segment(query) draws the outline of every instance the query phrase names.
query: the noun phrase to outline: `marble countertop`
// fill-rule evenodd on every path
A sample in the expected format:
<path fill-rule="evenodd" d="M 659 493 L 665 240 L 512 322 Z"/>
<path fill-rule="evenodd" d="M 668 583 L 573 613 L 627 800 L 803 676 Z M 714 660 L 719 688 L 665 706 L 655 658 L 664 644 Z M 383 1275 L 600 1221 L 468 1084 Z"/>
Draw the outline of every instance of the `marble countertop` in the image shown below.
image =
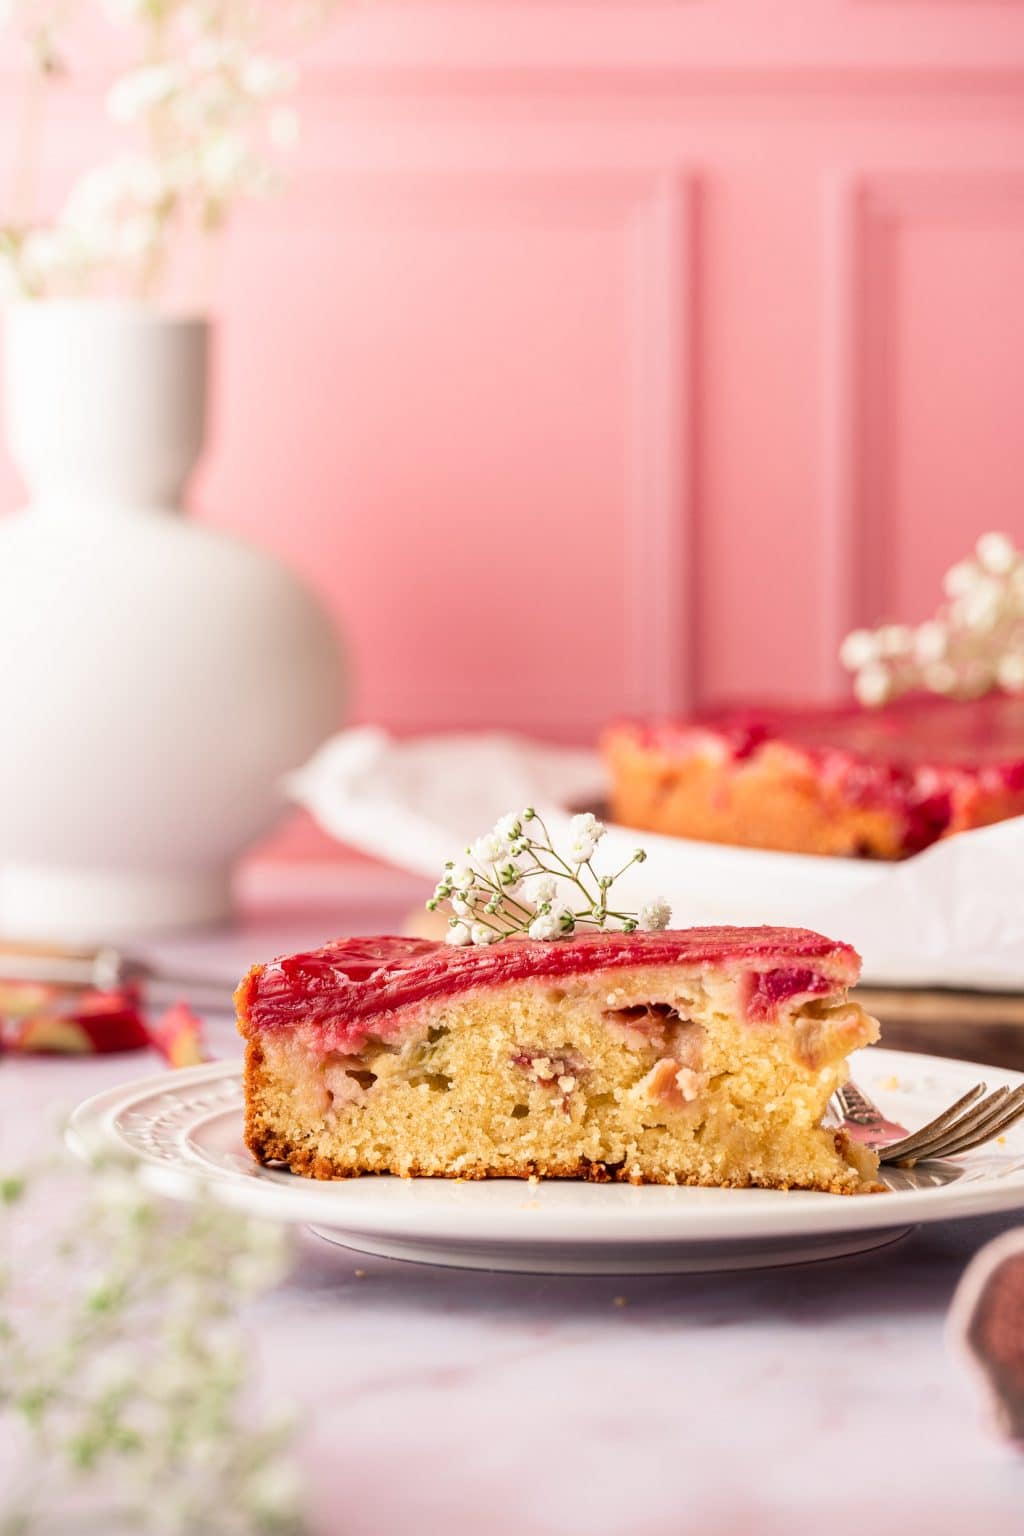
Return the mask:
<path fill-rule="evenodd" d="M 974 1383 L 943 1341 L 946 1306 L 965 1263 L 983 1242 L 1015 1223 L 1003 1217 L 922 1228 L 875 1254 L 772 1271 L 675 1277 L 595 1278 L 502 1275 L 367 1258 L 300 1234 L 292 1277 L 250 1309 L 261 1393 L 298 1410 L 299 1452 L 313 1530 L 325 1536 L 434 1536 L 679 1536 L 799 1536 L 813 1531 L 1018 1536 L 1024 1505 L 1024 1459 L 989 1436 Z M 85 1060 L 8 1059 L 0 1069 L 0 1156 L 4 1163 L 56 1138 L 60 1115 L 91 1093 L 152 1069 L 152 1062 L 136 1055 Z M 259 903 L 233 930 L 160 946 L 157 954 L 235 975 L 251 960 L 338 932 L 394 927 L 396 889 L 381 890 L 356 913 L 331 902 L 277 912 Z M 223 1057 L 238 1050 L 229 1020 L 211 1021 L 211 1044 Z"/>

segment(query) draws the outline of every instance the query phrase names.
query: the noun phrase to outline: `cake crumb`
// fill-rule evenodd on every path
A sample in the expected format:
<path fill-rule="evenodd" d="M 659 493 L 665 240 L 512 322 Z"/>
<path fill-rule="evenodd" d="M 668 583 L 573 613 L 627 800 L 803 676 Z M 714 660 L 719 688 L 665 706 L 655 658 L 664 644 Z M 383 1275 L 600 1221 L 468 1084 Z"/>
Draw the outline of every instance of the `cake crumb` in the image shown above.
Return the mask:
<path fill-rule="evenodd" d="M 624 1296 L 617 1296 L 613 1298 L 613 1306 L 620 1308 L 625 1308 L 628 1304 L 628 1299 Z"/>
<path fill-rule="evenodd" d="M 558 1078 L 558 1087 L 562 1092 L 567 1094 L 572 1092 L 576 1086 L 576 1078 L 570 1075 L 563 1075 Z"/>
<path fill-rule="evenodd" d="M 362 1279 L 366 1277 L 367 1272 L 364 1269 L 358 1268 L 354 1270 L 354 1276 L 358 1279 Z"/>
<path fill-rule="evenodd" d="M 528 1183 L 532 1186 L 538 1186 L 540 1182 L 539 1175 L 535 1173 L 529 1176 Z"/>
<path fill-rule="evenodd" d="M 900 1088 L 900 1081 L 897 1076 L 893 1074 L 884 1080 L 880 1085 L 883 1090 L 894 1091 Z"/>

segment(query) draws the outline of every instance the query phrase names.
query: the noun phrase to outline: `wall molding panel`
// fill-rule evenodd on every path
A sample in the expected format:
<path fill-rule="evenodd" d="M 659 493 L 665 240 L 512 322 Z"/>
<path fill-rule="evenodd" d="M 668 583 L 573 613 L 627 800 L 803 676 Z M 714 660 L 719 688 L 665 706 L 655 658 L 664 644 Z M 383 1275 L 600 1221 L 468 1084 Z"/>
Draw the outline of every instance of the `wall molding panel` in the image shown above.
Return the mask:
<path fill-rule="evenodd" d="M 620 542 L 625 558 L 615 562 L 615 605 L 600 616 L 601 626 L 619 637 L 623 676 L 622 695 L 610 696 L 607 685 L 583 699 L 573 677 L 530 702 L 512 699 L 506 724 L 554 737 L 584 739 L 594 736 L 610 714 L 632 710 L 665 714 L 686 710 L 692 701 L 698 590 L 691 561 L 694 544 L 692 382 L 695 179 L 686 168 L 665 166 L 502 168 L 420 166 L 369 173 L 340 170 L 331 181 L 351 237 L 386 232 L 415 250 L 424 239 L 486 236 L 515 239 L 608 236 L 621 247 L 621 277 L 612 311 L 593 320 L 624 332 L 625 375 L 618 388 L 623 467 L 621 483 L 613 488 L 618 524 L 595 528 L 587 546 L 575 550 L 563 576 L 567 594 L 574 592 L 589 565 L 608 567 L 607 545 Z M 404 730 L 428 728 L 439 719 L 461 725 L 480 708 L 481 675 L 471 667 L 463 674 L 434 676 L 428 693 L 417 683 L 389 713 L 389 722 Z M 319 177 L 299 176 L 294 220 L 283 231 L 269 206 L 258 215 L 258 224 L 274 223 L 277 240 L 300 243 L 314 237 Z M 596 620 L 583 604 L 578 628 L 581 634 Z M 586 388 L 585 378 L 566 380 L 573 392 Z"/>
<path fill-rule="evenodd" d="M 694 703 L 699 590 L 695 575 L 694 424 L 694 377 L 698 367 L 694 351 L 695 232 L 695 182 L 681 172 L 662 174 L 634 216 L 632 264 L 629 298 L 633 341 L 630 380 L 630 457 L 627 475 L 626 507 L 631 536 L 628 572 L 630 709 L 670 715 Z"/>
<path fill-rule="evenodd" d="M 303 128 L 283 197 L 239 212 L 206 289 L 222 317 L 213 439 L 195 487 L 200 516 L 269 547 L 317 588 L 356 653 L 358 715 L 403 730 L 503 724 L 564 740 L 590 740 L 611 714 L 668 714 L 728 698 L 827 696 L 848 685 L 836 659 L 842 635 L 894 607 L 911 620 L 934 608 L 941 573 L 990 524 L 1024 539 L 1024 470 L 1014 404 L 1024 372 L 1024 0 L 378 0 L 341 10 L 333 32 L 308 52 L 298 99 Z M 56 207 L 72 174 L 119 143 L 101 112 L 103 46 L 55 95 L 43 142 L 42 206 Z M 11 140 L 15 109 L 11 49 L 0 49 L 0 145 Z M 522 590 L 504 586 L 510 536 L 525 562 Z M 0 447 L 0 511 L 21 493 Z M 445 616 L 456 591 L 471 644 L 460 647 Z M 180 291 L 201 263 L 189 252 Z"/>
<path fill-rule="evenodd" d="M 834 174 L 827 180 L 825 196 L 825 286 L 823 487 L 825 516 L 823 577 L 829 596 L 828 657 L 835 656 L 842 638 L 851 628 L 878 623 L 891 600 L 886 576 L 897 560 L 891 537 L 903 510 L 893 501 L 891 463 L 904 422 L 890 394 L 900 303 L 877 260 L 879 242 L 907 232 L 962 230 L 994 235 L 1024 228 L 1024 168 L 978 167 L 907 172 L 881 170 Z M 961 327 L 975 299 L 966 276 L 962 310 L 944 317 L 950 326 Z M 832 668 L 834 683 L 841 678 L 837 660 Z"/>

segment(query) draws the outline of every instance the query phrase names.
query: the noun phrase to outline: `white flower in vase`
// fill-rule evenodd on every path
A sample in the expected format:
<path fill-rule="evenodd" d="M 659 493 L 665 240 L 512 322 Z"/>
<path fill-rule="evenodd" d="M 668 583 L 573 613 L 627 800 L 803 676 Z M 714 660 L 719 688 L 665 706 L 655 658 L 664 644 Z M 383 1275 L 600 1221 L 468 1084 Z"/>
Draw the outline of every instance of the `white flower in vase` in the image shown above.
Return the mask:
<path fill-rule="evenodd" d="M 140 151 L 85 170 L 56 219 L 41 220 L 34 205 L 41 83 L 68 71 L 57 43 L 75 6 L 66 0 L 6 0 L 0 19 L 14 22 L 26 46 L 27 69 L 23 129 L 16 134 L 15 199 L 10 209 L 0 208 L 0 239 L 5 289 L 36 298 L 117 288 L 148 297 L 160 281 L 172 242 L 218 231 L 235 203 L 274 191 L 279 183 L 272 158 L 297 143 L 295 110 L 280 105 L 299 79 L 294 60 L 276 51 L 308 33 L 310 21 L 327 16 L 338 0 L 277 0 L 263 7 L 239 6 L 235 0 L 166 0 L 108 0 L 107 10 L 116 23 L 134 30 L 138 40 L 137 59 L 111 84 L 106 97 L 107 117 L 142 141 Z M 30 248 L 35 234 L 54 237 L 49 247 Z M 73 242 L 63 246 L 58 237 L 69 226 L 74 232 Z M 139 222 L 148 212 L 157 222 Z"/>

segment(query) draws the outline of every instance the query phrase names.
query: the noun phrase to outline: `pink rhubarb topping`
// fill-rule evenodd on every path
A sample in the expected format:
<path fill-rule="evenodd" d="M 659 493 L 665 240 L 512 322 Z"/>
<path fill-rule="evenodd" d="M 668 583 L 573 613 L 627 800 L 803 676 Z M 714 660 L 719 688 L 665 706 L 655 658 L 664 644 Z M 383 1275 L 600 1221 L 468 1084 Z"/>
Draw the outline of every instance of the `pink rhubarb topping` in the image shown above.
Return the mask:
<path fill-rule="evenodd" d="M 586 973 L 639 966 L 683 966 L 694 970 L 721 969 L 749 972 L 748 1015 L 753 1022 L 770 1017 L 784 1001 L 826 993 L 853 984 L 859 972 L 859 958 L 853 948 L 805 929 L 709 927 L 674 931 L 582 934 L 565 941 L 506 940 L 487 947 L 457 947 L 421 939 L 388 936 L 339 939 L 313 951 L 281 958 L 251 970 L 235 993 L 239 1017 L 245 1035 L 301 1027 L 308 1042 L 312 1026 L 323 1050 L 358 1051 L 369 1035 L 388 1036 L 402 1028 L 401 1014 L 425 1003 L 443 1000 L 463 992 L 535 980 L 553 981 Z"/>
<path fill-rule="evenodd" d="M 644 748 L 680 760 L 710 749 L 725 754 L 740 770 L 771 744 L 783 745 L 799 755 L 850 805 L 894 811 L 904 818 L 906 850 L 914 853 L 943 835 L 957 817 L 981 795 L 1024 793 L 1024 697 L 994 693 L 973 701 L 911 695 L 879 710 L 854 705 L 790 707 L 735 707 L 676 722 L 666 721 L 621 726 Z"/>

